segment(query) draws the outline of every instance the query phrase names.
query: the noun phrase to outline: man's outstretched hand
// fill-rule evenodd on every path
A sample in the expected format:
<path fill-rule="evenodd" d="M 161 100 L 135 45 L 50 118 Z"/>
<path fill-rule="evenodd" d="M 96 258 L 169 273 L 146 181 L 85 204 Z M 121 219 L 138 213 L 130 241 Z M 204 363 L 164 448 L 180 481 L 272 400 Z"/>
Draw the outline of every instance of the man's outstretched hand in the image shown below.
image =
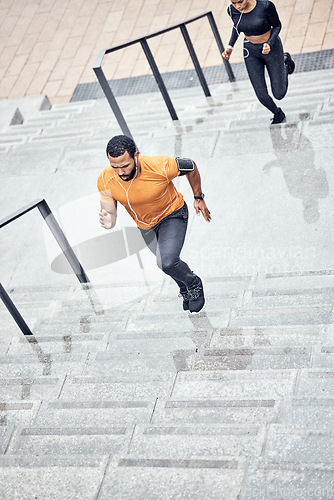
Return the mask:
<path fill-rule="evenodd" d="M 198 215 L 202 214 L 204 218 L 207 222 L 210 222 L 211 220 L 211 214 L 209 210 L 206 205 L 205 201 L 202 199 L 195 199 L 194 202 L 194 207 L 197 215 Z"/>

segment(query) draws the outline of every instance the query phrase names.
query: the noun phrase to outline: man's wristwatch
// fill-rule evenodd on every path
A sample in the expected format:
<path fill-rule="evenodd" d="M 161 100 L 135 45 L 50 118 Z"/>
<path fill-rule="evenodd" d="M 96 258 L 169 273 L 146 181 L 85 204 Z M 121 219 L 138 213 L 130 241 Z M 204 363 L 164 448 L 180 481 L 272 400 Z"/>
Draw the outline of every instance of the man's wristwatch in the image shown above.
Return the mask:
<path fill-rule="evenodd" d="M 203 200 L 205 196 L 204 193 L 199 194 L 201 195 L 195 196 L 194 195 L 194 199 L 202 199 Z"/>

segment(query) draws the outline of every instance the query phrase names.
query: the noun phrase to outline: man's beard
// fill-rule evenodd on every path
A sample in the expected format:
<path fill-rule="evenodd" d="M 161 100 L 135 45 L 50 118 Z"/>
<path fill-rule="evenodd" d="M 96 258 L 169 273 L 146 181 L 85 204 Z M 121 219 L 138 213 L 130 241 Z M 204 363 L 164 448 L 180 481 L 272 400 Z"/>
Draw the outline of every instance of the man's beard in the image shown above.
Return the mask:
<path fill-rule="evenodd" d="M 133 179 L 135 175 L 137 170 L 137 166 L 135 165 L 133 169 L 130 173 L 130 174 L 119 176 L 122 180 L 127 182 L 128 181 L 132 180 Z"/>

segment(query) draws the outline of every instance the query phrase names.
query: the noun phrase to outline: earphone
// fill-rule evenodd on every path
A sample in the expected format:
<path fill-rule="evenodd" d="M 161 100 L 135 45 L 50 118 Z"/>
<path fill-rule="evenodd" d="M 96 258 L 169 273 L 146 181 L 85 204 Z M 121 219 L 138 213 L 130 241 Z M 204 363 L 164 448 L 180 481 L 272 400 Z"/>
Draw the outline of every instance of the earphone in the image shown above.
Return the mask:
<path fill-rule="evenodd" d="M 135 166 L 136 172 L 135 176 L 136 178 L 138 174 L 137 161 L 137 157 L 134 157 L 135 161 Z"/>
<path fill-rule="evenodd" d="M 240 32 L 238 31 L 238 27 L 242 17 L 243 13 L 242 11 L 240 14 L 240 16 L 236 25 L 233 24 L 233 27 L 236 31 L 238 35 L 239 36 L 240 36 Z M 230 4 L 229 8 L 230 14 L 231 19 L 233 19 L 232 17 L 231 6 Z"/>
<path fill-rule="evenodd" d="M 236 31 L 238 35 L 239 36 L 240 36 L 240 32 L 238 31 L 238 27 L 242 17 L 243 13 L 243 10 L 240 14 L 238 21 L 236 25 L 233 25 L 233 27 Z M 246 48 L 244 48 L 244 59 L 248 57 L 249 55 L 249 50 Z M 231 5 L 229 7 L 230 16 L 232 19 Z M 246 4 L 246 6 L 248 5 L 249 1 L 250 0 L 248 0 Z M 248 43 L 248 40 L 247 41 Z"/>
<path fill-rule="evenodd" d="M 236 31 L 238 35 L 239 36 L 240 36 L 240 32 L 238 31 L 238 27 L 241 20 L 242 16 L 244 12 L 242 11 L 241 11 L 239 19 L 236 25 L 235 27 L 234 25 L 234 28 Z M 232 18 L 231 8 L 231 4 L 229 7 L 230 17 Z M 249 1 L 250 0 L 247 0 L 246 6 L 248 5 Z"/>

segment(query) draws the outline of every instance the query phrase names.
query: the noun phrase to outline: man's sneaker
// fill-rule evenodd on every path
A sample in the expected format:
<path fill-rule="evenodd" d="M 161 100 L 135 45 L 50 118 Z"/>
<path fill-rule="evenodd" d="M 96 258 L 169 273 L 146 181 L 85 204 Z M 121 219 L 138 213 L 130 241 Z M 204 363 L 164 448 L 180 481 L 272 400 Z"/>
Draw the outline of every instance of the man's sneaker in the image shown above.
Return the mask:
<path fill-rule="evenodd" d="M 285 115 L 281 108 L 278 108 L 278 111 L 275 113 L 271 122 L 271 124 L 278 124 L 284 121 L 285 119 Z"/>
<path fill-rule="evenodd" d="M 180 289 L 179 297 L 183 297 L 183 310 L 187 311 L 188 309 L 189 311 L 189 302 L 188 291 L 185 287 L 185 289 Z"/>
<path fill-rule="evenodd" d="M 286 52 L 284 54 L 284 62 L 285 64 L 288 68 L 288 73 L 289 75 L 293 73 L 295 69 L 295 64 L 291 57 L 290 53 Z"/>
<path fill-rule="evenodd" d="M 199 312 L 203 307 L 205 303 L 205 301 L 203 287 L 201 279 L 197 276 L 193 283 L 188 289 L 189 307 L 190 312 Z"/>

